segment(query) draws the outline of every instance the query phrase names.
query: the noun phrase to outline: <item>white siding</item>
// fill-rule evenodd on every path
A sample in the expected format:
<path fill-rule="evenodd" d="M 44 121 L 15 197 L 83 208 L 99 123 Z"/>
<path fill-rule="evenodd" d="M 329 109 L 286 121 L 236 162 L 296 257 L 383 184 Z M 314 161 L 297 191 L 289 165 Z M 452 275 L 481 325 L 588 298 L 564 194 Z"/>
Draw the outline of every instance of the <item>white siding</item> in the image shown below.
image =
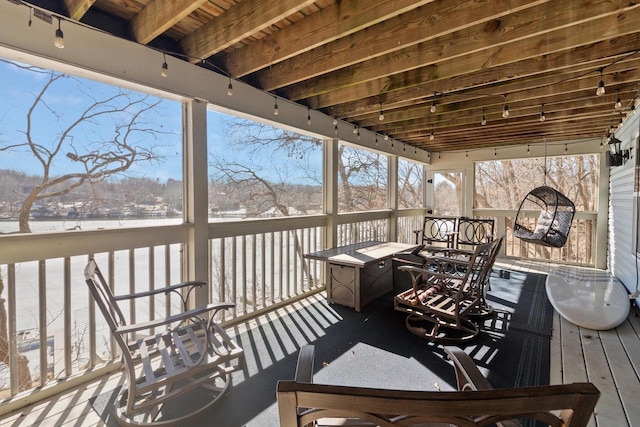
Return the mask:
<path fill-rule="evenodd" d="M 631 152 L 631 159 L 624 165 L 610 168 L 609 238 L 608 257 L 608 267 L 611 272 L 622 281 L 630 293 L 636 289 L 637 276 L 636 259 L 634 252 L 634 235 L 637 231 L 638 225 L 633 223 L 639 219 L 634 218 L 634 170 L 633 165 L 635 161 L 635 141 L 638 136 L 638 128 L 640 124 L 640 114 L 636 114 L 628 118 L 623 127 L 616 131 L 616 137 L 621 140 L 623 149 L 633 148 Z"/>

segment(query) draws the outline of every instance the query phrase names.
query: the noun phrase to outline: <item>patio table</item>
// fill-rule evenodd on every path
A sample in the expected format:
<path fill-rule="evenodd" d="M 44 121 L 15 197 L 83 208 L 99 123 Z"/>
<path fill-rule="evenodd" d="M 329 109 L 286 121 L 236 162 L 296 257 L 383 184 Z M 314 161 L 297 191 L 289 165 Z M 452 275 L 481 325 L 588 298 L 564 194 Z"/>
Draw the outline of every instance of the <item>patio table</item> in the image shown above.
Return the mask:
<path fill-rule="evenodd" d="M 393 290 L 393 275 L 391 258 L 397 253 L 413 249 L 419 246 L 415 244 L 407 244 L 392 242 L 368 241 L 305 254 L 305 258 L 326 261 L 327 293 L 328 302 L 352 307 L 359 312 L 364 305 Z"/>

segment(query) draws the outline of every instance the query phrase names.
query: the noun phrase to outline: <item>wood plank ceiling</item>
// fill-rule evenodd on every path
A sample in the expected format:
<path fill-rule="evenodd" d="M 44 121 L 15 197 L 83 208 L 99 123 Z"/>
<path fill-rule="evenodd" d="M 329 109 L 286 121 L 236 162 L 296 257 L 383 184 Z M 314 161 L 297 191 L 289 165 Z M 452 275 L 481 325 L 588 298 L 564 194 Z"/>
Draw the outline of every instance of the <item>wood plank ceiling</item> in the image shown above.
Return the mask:
<path fill-rule="evenodd" d="M 365 128 L 429 151 L 471 150 L 481 148 L 589 138 L 601 139 L 632 111 L 640 80 L 640 5 L 628 0 L 472 0 L 468 1 L 400 0 L 93 0 L 31 1 L 31 4 L 174 55 L 198 66 L 205 66 L 269 92 Z M 597 97 L 596 88 L 602 79 L 606 94 Z"/>

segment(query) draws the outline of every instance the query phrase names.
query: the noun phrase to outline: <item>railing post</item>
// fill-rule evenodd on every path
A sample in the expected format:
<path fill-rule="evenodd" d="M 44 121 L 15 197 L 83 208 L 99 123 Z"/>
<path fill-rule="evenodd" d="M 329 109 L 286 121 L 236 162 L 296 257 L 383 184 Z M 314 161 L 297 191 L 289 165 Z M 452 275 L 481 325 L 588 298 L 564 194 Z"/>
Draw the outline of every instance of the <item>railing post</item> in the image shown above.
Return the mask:
<path fill-rule="evenodd" d="M 209 269 L 208 238 L 208 186 L 207 143 L 207 103 L 199 100 L 193 100 L 185 104 L 185 135 L 184 154 L 185 162 L 184 178 L 185 186 L 185 221 L 192 226 L 189 230 L 188 242 L 186 246 L 186 256 L 185 260 L 186 274 L 188 280 L 209 280 L 208 273 Z M 192 294 L 189 302 L 190 306 L 199 306 L 207 304 L 211 299 L 211 285 L 197 289 Z"/>

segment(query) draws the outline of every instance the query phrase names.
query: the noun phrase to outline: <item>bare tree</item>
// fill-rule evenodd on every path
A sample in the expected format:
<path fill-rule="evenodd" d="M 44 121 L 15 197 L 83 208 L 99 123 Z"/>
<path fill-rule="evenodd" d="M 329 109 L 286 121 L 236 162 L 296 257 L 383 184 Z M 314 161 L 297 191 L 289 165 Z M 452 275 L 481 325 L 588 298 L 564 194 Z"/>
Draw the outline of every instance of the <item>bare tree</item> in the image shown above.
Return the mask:
<path fill-rule="evenodd" d="M 33 93 L 33 100 L 25 113 L 24 128 L 18 131 L 22 137 L 9 141 L 0 141 L 0 151 L 11 151 L 30 154 L 29 162 L 35 162 L 41 170 L 41 180 L 36 185 L 21 190 L 22 203 L 19 213 L 19 232 L 30 232 L 29 215 L 35 204 L 44 200 L 65 195 L 86 183 L 93 184 L 114 175 L 126 172 L 136 163 L 160 161 L 161 156 L 155 152 L 157 135 L 163 132 L 148 123 L 148 115 L 161 103 L 160 99 L 119 88 L 99 99 L 77 79 L 68 75 L 8 61 L 2 61 L 30 72 L 40 74 L 42 83 L 38 91 Z M 55 86 L 68 79 L 76 80 L 84 98 L 91 101 L 77 109 L 69 107 L 62 111 L 56 110 L 49 101 L 48 96 Z M 58 129 L 47 129 L 46 133 L 42 131 L 44 117 L 48 120 L 53 119 L 58 125 Z"/>

